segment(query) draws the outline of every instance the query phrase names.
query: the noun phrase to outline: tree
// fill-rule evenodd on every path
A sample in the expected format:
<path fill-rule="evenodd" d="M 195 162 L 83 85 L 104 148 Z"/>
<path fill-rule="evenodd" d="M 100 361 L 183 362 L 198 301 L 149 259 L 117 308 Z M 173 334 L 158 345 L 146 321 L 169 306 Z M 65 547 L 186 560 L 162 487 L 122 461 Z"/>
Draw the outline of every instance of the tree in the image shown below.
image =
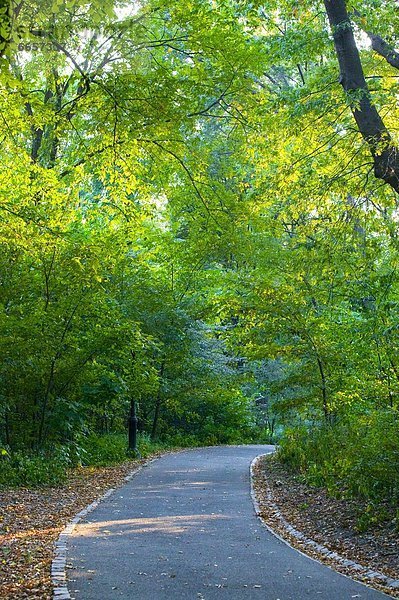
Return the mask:
<path fill-rule="evenodd" d="M 345 0 L 324 0 L 324 3 L 333 35 L 334 43 L 340 68 L 340 81 L 348 97 L 356 123 L 363 138 L 369 146 L 374 162 L 374 175 L 389 184 L 395 191 L 399 193 L 399 166 L 398 149 L 394 144 L 391 136 L 374 104 L 371 99 L 370 92 L 364 74 L 350 18 L 347 9 Z M 377 47 L 377 39 L 374 37 L 374 47 Z M 379 43 L 378 48 L 384 52 Z"/>

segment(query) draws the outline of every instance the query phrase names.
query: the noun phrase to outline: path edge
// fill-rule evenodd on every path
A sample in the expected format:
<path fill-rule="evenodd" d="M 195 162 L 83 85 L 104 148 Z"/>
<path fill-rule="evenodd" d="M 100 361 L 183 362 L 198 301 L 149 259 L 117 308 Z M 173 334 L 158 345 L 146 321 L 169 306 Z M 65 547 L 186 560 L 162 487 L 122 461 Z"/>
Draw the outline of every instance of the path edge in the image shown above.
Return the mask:
<path fill-rule="evenodd" d="M 67 559 L 67 544 L 77 524 L 91 512 L 98 507 L 99 504 L 110 497 L 120 486 L 117 486 L 109 489 L 98 498 L 75 515 L 66 525 L 59 535 L 54 544 L 54 555 L 51 564 L 51 581 L 53 589 L 52 600 L 71 600 L 71 596 L 67 584 L 67 575 L 66 571 Z M 165 454 L 148 459 L 147 461 L 133 469 L 130 473 L 121 480 L 121 486 L 125 482 L 129 481 L 144 468 L 164 455 Z"/>
<path fill-rule="evenodd" d="M 311 539 L 295 528 L 284 518 L 275 502 L 274 502 L 270 488 L 267 485 L 267 499 L 272 507 L 274 512 L 274 516 L 277 517 L 285 532 L 306 546 L 310 547 L 314 551 L 331 560 L 337 565 L 353 569 L 360 576 L 364 577 L 367 581 L 362 579 L 353 577 L 337 570 L 339 574 L 359 582 L 371 588 L 370 584 L 376 582 L 390 590 L 395 591 L 399 590 L 399 580 L 391 578 L 377 571 L 373 571 L 366 567 L 349 559 L 345 558 L 330 550 L 325 546 Z M 294 546 L 284 537 L 275 531 L 263 518 L 260 504 L 258 501 L 254 486 L 255 474 L 255 468 L 260 461 L 271 453 L 265 453 L 254 458 L 250 465 L 250 492 L 255 512 L 262 525 L 273 535 L 282 542 L 302 555 L 334 570 L 334 564 L 328 564 L 317 558 Z"/>

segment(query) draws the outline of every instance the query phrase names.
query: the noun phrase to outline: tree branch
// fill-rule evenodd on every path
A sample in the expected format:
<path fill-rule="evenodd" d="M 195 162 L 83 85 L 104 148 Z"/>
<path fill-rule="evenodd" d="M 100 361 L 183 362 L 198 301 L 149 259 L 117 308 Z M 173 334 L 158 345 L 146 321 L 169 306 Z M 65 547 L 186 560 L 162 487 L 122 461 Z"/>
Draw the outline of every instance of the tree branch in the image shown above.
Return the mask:
<path fill-rule="evenodd" d="M 370 39 L 371 40 L 372 48 L 375 52 L 381 56 L 392 66 L 397 69 L 399 69 L 399 53 L 391 46 L 380 36 L 370 32 L 366 32 Z"/>

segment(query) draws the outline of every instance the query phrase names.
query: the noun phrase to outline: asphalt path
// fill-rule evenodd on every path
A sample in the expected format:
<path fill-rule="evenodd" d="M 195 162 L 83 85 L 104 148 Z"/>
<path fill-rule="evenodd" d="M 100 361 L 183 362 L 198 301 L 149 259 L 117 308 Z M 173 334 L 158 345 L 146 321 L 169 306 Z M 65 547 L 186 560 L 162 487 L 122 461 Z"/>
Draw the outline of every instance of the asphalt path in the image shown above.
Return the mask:
<path fill-rule="evenodd" d="M 119 598 L 141 600 L 301 600 L 342 600 L 351 599 L 384 600 L 387 596 L 341 575 L 289 547 L 264 528 L 255 514 L 250 494 L 249 466 L 255 456 L 272 451 L 272 446 L 239 446 L 191 450 L 167 455 L 149 464 L 129 482 L 104 501 L 79 524 L 69 542 L 68 555 L 68 587 L 72 597 L 78 600 L 110 600 Z"/>

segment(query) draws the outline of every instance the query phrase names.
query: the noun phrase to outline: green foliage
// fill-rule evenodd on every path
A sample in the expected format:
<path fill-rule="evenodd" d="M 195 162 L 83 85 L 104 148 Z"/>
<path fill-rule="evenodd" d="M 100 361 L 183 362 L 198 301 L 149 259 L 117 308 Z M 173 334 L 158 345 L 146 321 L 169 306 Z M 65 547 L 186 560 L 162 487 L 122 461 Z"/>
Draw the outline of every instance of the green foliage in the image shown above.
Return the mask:
<path fill-rule="evenodd" d="M 224 425 L 217 428 L 208 424 L 203 427 L 200 432 L 195 434 L 185 433 L 166 434 L 163 439 L 167 447 L 174 447 L 183 448 L 201 446 L 226 445 L 257 444 L 271 444 L 275 442 L 275 439 L 267 429 L 254 427 L 230 427 Z"/>
<path fill-rule="evenodd" d="M 150 435 L 145 433 L 140 433 L 138 437 L 138 447 L 141 457 L 145 458 L 155 453 L 160 452 L 167 450 L 171 447 L 173 448 L 173 445 L 166 444 L 162 442 L 152 440 Z"/>
<path fill-rule="evenodd" d="M 371 527 L 387 521 L 392 519 L 392 514 L 387 508 L 387 507 L 377 502 L 371 502 L 359 513 L 356 522 L 356 530 L 361 533 L 365 532 Z M 395 520 L 397 524 L 399 523 L 396 516 Z"/>
<path fill-rule="evenodd" d="M 1 459 L 10 482 L 46 479 L 46 449 L 64 447 L 70 463 L 111 464 L 125 459 L 127 421 L 133 400 L 136 405 L 144 454 L 153 448 L 149 438 L 179 445 L 238 443 L 276 439 L 288 428 L 281 441 L 284 458 L 315 484 L 326 484 L 331 493 L 355 493 L 371 499 L 397 494 L 396 415 L 399 395 L 399 276 L 396 198 L 372 176 L 372 157 L 353 121 L 353 94 L 345 96 L 338 83 L 338 66 L 325 14 L 315 0 L 299 2 L 268 0 L 262 3 L 146 0 L 140 3 L 76 0 L 9 4 L 1 20 L 0 109 L 3 122 L 0 183 L 0 444 L 11 451 Z M 397 48 L 398 12 L 393 0 L 377 8 L 375 1 L 353 2 L 360 50 L 373 104 L 383 113 L 388 130 L 397 131 L 397 80 L 392 66 L 374 53 L 359 30 L 387 36 L 387 43 Z"/>
<path fill-rule="evenodd" d="M 282 461 L 296 471 L 302 473 L 306 481 L 312 485 L 325 487 L 332 495 L 361 497 L 372 502 L 385 500 L 395 505 L 399 500 L 399 448 L 398 444 L 399 424 L 397 411 L 386 411 L 375 411 L 356 419 L 352 418 L 346 422 L 311 429 L 304 427 L 287 431 L 279 446 L 279 455 Z"/>
<path fill-rule="evenodd" d="M 1 458 L 0 481 L 0 486 L 15 487 L 21 487 L 55 486 L 61 484 L 66 480 L 68 469 L 71 465 L 71 461 L 65 448 L 61 448 L 50 454 L 43 454 L 45 453 L 31 455 L 20 453 L 13 453 L 6 458 Z"/>
<path fill-rule="evenodd" d="M 126 434 L 107 434 L 105 435 L 91 434 L 80 441 L 80 451 L 81 463 L 85 466 L 106 466 L 115 465 L 126 461 L 129 457 L 127 451 L 127 438 Z M 148 435 L 142 434 L 138 436 L 138 448 L 141 455 L 144 458 L 155 452 L 165 449 L 165 445 L 159 442 L 152 442 Z"/>
<path fill-rule="evenodd" d="M 61 447 L 51 452 L 29 453 L 16 452 L 4 454 L 0 457 L 0 486 L 15 487 L 61 486 L 67 479 L 69 470 L 77 465 L 87 467 L 103 467 L 117 465 L 132 459 L 127 452 L 127 434 L 109 434 L 103 435 L 92 434 L 82 438 L 78 443 L 68 447 Z M 157 452 L 167 449 L 169 446 L 159 442 L 153 442 L 148 435 L 142 434 L 138 436 L 138 446 L 141 456 L 145 458 Z"/>
<path fill-rule="evenodd" d="M 103 435 L 92 434 L 82 439 L 80 443 L 81 448 L 80 453 L 82 464 L 86 466 L 103 466 L 114 465 L 124 461 L 127 457 L 127 439 L 126 435 L 120 434 Z"/>

